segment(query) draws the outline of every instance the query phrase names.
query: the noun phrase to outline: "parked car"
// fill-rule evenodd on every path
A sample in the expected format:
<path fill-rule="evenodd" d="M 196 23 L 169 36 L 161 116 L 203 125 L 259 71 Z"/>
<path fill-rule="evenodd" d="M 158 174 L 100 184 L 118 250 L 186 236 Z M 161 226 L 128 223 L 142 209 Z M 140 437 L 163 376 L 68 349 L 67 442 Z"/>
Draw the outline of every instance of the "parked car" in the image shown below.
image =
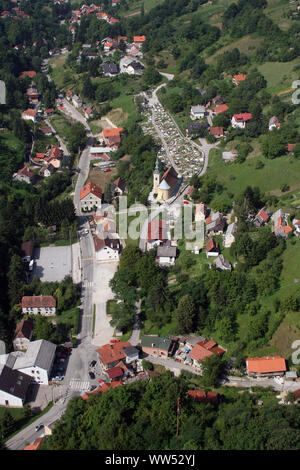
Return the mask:
<path fill-rule="evenodd" d="M 101 386 L 105 383 L 103 379 L 99 379 L 98 382 L 100 385 Z"/>
<path fill-rule="evenodd" d="M 39 431 L 43 426 L 43 424 L 38 424 L 40 425 L 36 425 L 35 428 L 35 432 Z"/>
<path fill-rule="evenodd" d="M 90 367 L 95 367 L 95 366 L 97 363 L 98 362 L 94 360 L 94 362 L 93 360 L 90 364 Z"/>
<path fill-rule="evenodd" d="M 112 343 L 117 343 L 121 341 L 118 339 L 113 339 L 109 342 Z"/>
<path fill-rule="evenodd" d="M 95 374 L 93 372 L 89 372 L 89 376 L 91 379 L 95 379 Z"/>

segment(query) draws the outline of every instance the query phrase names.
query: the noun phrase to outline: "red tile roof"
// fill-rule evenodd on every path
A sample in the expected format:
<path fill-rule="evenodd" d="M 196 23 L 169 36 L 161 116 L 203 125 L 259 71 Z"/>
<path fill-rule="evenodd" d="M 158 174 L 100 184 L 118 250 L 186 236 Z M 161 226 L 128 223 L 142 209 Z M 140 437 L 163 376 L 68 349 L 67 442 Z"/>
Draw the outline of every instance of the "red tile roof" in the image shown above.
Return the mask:
<path fill-rule="evenodd" d="M 252 114 L 250 113 L 241 113 L 239 114 L 234 114 L 233 116 L 236 122 L 244 122 L 249 120 L 252 119 Z"/>
<path fill-rule="evenodd" d="M 151 222 L 149 222 L 148 227 L 148 242 L 155 240 L 165 241 L 167 239 L 166 230 L 166 223 L 162 220 L 154 220 Z"/>
<path fill-rule="evenodd" d="M 224 135 L 223 127 L 210 127 L 210 135 Z"/>
<path fill-rule="evenodd" d="M 106 138 L 114 136 L 119 136 L 120 134 L 124 129 L 122 128 L 113 128 L 109 129 L 103 129 L 103 134 L 104 138 Z"/>
<path fill-rule="evenodd" d="M 124 385 L 122 381 L 115 381 L 111 383 L 106 383 L 102 385 L 103 386 L 99 388 L 94 391 L 83 394 L 81 398 L 84 400 L 89 399 L 87 398 L 91 395 L 96 395 L 100 393 L 102 393 L 110 389 L 111 388 L 116 388 Z"/>
<path fill-rule="evenodd" d="M 122 377 L 123 375 L 123 369 L 122 371 L 121 367 L 112 367 L 114 368 L 110 369 L 106 372 L 111 380 L 112 379 L 119 377 Z"/>
<path fill-rule="evenodd" d="M 202 361 L 207 357 L 211 356 L 215 353 L 220 355 L 224 353 L 225 351 L 217 345 L 213 340 L 207 341 L 203 341 L 196 344 L 193 348 L 190 354 L 191 358 L 197 361 Z"/>
<path fill-rule="evenodd" d="M 35 308 L 52 307 L 56 307 L 56 299 L 52 296 L 23 296 L 22 299 L 22 308 Z"/>
<path fill-rule="evenodd" d="M 120 342 L 118 343 L 113 343 L 107 344 L 103 346 L 99 349 L 97 351 L 99 355 L 101 362 L 106 365 L 126 358 L 126 355 L 123 349 L 132 345 L 128 342 Z"/>
<path fill-rule="evenodd" d="M 215 241 L 212 237 L 207 243 L 206 246 L 206 252 L 211 252 L 209 251 L 217 250 L 218 252 L 219 248 L 218 243 L 217 245 Z"/>
<path fill-rule="evenodd" d="M 285 359 L 279 356 L 267 356 L 269 357 L 251 358 L 247 358 L 246 361 L 248 373 L 267 373 L 282 372 L 286 371 L 286 363 Z"/>
<path fill-rule="evenodd" d="M 146 40 L 146 36 L 144 35 L 140 36 L 134 36 L 133 38 L 133 42 L 137 43 L 141 43 L 145 41 Z"/>
<path fill-rule="evenodd" d="M 288 143 L 286 146 L 287 151 L 289 152 L 293 152 L 293 150 L 296 144 L 294 144 Z"/>
<path fill-rule="evenodd" d="M 91 182 L 89 182 L 81 188 L 80 193 L 80 200 L 81 200 L 91 193 L 97 197 L 101 199 L 102 199 L 102 189 Z"/>
<path fill-rule="evenodd" d="M 246 80 L 247 76 L 247 74 L 238 74 L 233 76 L 234 81 L 239 83 L 240 82 Z"/>
<path fill-rule="evenodd" d="M 27 76 L 30 78 L 33 78 L 36 74 L 36 72 L 34 71 L 24 71 L 20 74 L 19 78 L 23 78 Z"/>
<path fill-rule="evenodd" d="M 224 112 L 228 110 L 229 108 L 226 104 L 222 104 L 218 106 L 217 106 L 212 109 L 212 112 L 218 115 L 219 114 Z"/>
<path fill-rule="evenodd" d="M 188 396 L 196 401 L 207 403 L 210 402 L 217 403 L 218 401 L 218 397 L 217 393 L 213 392 L 207 392 L 200 390 L 189 390 L 188 392 Z"/>
<path fill-rule="evenodd" d="M 36 439 L 33 444 L 27 445 L 25 448 L 24 446 L 24 450 L 37 450 L 39 446 L 40 446 L 44 439 L 43 437 L 40 437 Z"/>

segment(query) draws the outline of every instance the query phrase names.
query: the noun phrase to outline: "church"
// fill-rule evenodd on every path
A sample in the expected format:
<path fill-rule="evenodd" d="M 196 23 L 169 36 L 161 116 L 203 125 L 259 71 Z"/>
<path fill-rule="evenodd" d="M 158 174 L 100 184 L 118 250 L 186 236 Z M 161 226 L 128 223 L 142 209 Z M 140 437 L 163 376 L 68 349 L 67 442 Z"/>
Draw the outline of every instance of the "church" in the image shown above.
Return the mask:
<path fill-rule="evenodd" d="M 156 201 L 162 203 L 166 201 L 177 194 L 178 191 L 181 184 L 181 179 L 176 171 L 173 167 L 169 167 L 165 172 L 161 178 L 160 172 L 158 168 L 158 161 L 156 161 L 156 165 L 153 174 L 153 188 L 152 193 Z"/>

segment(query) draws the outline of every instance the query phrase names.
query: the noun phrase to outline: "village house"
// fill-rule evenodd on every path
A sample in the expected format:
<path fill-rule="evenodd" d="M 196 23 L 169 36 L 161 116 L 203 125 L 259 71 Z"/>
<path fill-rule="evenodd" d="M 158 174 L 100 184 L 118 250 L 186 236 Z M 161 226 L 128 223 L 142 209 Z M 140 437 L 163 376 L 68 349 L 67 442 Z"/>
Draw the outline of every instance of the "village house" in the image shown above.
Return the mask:
<path fill-rule="evenodd" d="M 212 109 L 212 115 L 213 117 L 216 116 L 220 115 L 221 113 L 226 112 L 229 108 L 226 104 L 222 104 L 217 106 Z"/>
<path fill-rule="evenodd" d="M 205 106 L 199 105 L 195 105 L 197 106 L 192 106 L 190 110 L 190 117 L 192 120 L 204 118 L 205 114 L 206 111 Z"/>
<path fill-rule="evenodd" d="M 210 127 L 210 129 L 209 134 L 215 137 L 216 138 L 220 138 L 225 136 L 225 135 L 223 127 Z"/>
<path fill-rule="evenodd" d="M 271 218 L 273 223 L 273 229 L 274 233 L 276 236 L 280 236 L 283 238 L 287 238 L 288 235 L 293 232 L 293 228 L 289 226 L 288 222 L 288 218 L 289 214 L 285 213 L 282 209 L 279 209 L 273 214 Z"/>
<path fill-rule="evenodd" d="M 299 220 L 295 218 L 294 218 L 292 222 L 293 226 L 294 226 L 296 235 L 299 235 L 300 233 L 300 220 Z"/>
<path fill-rule="evenodd" d="M 241 82 L 246 80 L 247 76 L 247 74 L 238 74 L 233 76 L 233 80 L 232 80 L 234 84 L 238 86 Z"/>
<path fill-rule="evenodd" d="M 81 209 L 87 210 L 90 211 L 95 207 L 100 209 L 101 208 L 102 200 L 102 189 L 93 183 L 89 182 L 83 186 L 80 191 L 80 197 Z"/>
<path fill-rule="evenodd" d="M 121 139 L 121 134 L 124 130 L 124 128 L 111 128 L 109 129 L 103 129 L 102 133 L 105 144 L 106 145 L 115 149 L 115 151 L 118 147 L 120 143 Z"/>
<path fill-rule="evenodd" d="M 271 214 L 267 207 L 266 206 L 262 208 L 255 217 L 254 221 L 254 225 L 257 227 L 259 227 L 263 226 L 268 223 L 269 219 L 270 221 Z"/>
<path fill-rule="evenodd" d="M 212 237 L 206 244 L 206 254 L 207 258 L 211 257 L 215 257 L 219 255 L 220 251 L 219 246 Z"/>
<path fill-rule="evenodd" d="M 28 390 L 30 386 L 31 380 L 30 376 L 19 371 L 11 368 L 5 365 L 0 363 L 0 405 L 8 407 L 17 407 L 21 408 L 25 404 L 28 393 Z"/>
<path fill-rule="evenodd" d="M 102 67 L 103 73 L 106 76 L 111 77 L 116 76 L 120 73 L 120 69 L 118 64 L 107 62 L 106 62 L 100 67 Z"/>
<path fill-rule="evenodd" d="M 206 227 L 206 234 L 209 235 L 216 235 L 223 234 L 223 231 L 226 225 L 226 220 L 223 215 L 219 212 L 213 212 L 205 219 Z"/>
<path fill-rule="evenodd" d="M 232 267 L 229 261 L 226 259 L 224 257 L 221 253 L 213 262 L 213 265 L 218 269 L 223 270 L 227 270 L 231 271 L 232 269 Z"/>
<path fill-rule="evenodd" d="M 289 143 L 286 145 L 286 149 L 288 153 L 289 154 L 293 154 L 294 148 L 297 145 L 294 143 Z"/>
<path fill-rule="evenodd" d="M 167 241 L 168 237 L 167 236 L 166 225 L 165 221 L 156 219 L 148 223 L 147 249 L 149 250 L 162 244 Z"/>
<path fill-rule="evenodd" d="M 160 266 L 171 266 L 175 264 L 177 250 L 176 246 L 171 246 L 171 242 L 166 242 L 166 243 L 157 247 L 156 259 L 158 262 Z"/>
<path fill-rule="evenodd" d="M 17 323 L 15 330 L 13 341 L 13 345 L 14 351 L 26 351 L 31 340 L 34 326 L 34 322 L 32 318 L 27 318 Z"/>
<path fill-rule="evenodd" d="M 118 260 L 120 251 L 121 250 L 121 246 L 119 238 L 114 238 L 111 233 L 106 233 L 101 236 L 100 234 L 93 236 L 95 250 L 96 254 L 96 258 L 98 261 L 113 260 Z"/>
<path fill-rule="evenodd" d="M 106 344 L 100 347 L 97 351 L 99 358 L 100 363 L 103 367 L 106 370 L 110 369 L 114 367 L 122 360 L 126 361 L 126 357 L 125 348 L 131 347 L 131 343 L 127 342 L 120 342 L 116 343 L 112 343 Z"/>
<path fill-rule="evenodd" d="M 130 364 L 138 360 L 139 358 L 139 351 L 134 346 L 130 346 L 128 347 L 124 347 L 123 349 L 127 358 L 125 360 L 126 364 Z"/>
<path fill-rule="evenodd" d="M 33 184 L 35 182 L 36 176 L 33 170 L 26 166 L 25 165 L 22 169 L 18 170 L 18 172 L 13 174 L 13 179 L 16 181 L 25 182 L 29 184 Z"/>
<path fill-rule="evenodd" d="M 37 120 L 38 114 L 37 116 L 37 111 L 34 109 L 28 109 L 23 112 L 22 113 L 22 119 L 26 120 L 30 120 L 35 123 Z"/>
<path fill-rule="evenodd" d="M 118 177 L 113 183 L 115 187 L 114 192 L 115 196 L 122 196 L 126 191 L 126 184 L 125 180 L 121 177 Z"/>
<path fill-rule="evenodd" d="M 141 340 L 142 351 L 146 354 L 157 357 L 168 357 L 170 353 L 172 341 L 170 339 L 162 337 L 149 335 L 144 335 Z"/>
<path fill-rule="evenodd" d="M 32 71 L 23 71 L 19 76 L 19 78 L 24 79 L 22 78 L 29 77 L 31 79 L 35 77 L 36 76 L 36 72 L 31 70 Z"/>
<path fill-rule="evenodd" d="M 22 310 L 22 314 L 47 316 L 56 314 L 56 299 L 52 296 L 23 296 L 21 303 Z"/>
<path fill-rule="evenodd" d="M 212 99 L 212 102 L 217 106 L 223 104 L 224 104 L 224 99 L 219 95 L 218 95 Z"/>
<path fill-rule="evenodd" d="M 280 129 L 280 124 L 279 119 L 275 116 L 274 116 L 270 118 L 268 126 L 269 127 L 269 131 L 271 131 L 273 129 Z"/>
<path fill-rule="evenodd" d="M 202 202 L 201 202 L 195 205 L 195 222 L 204 221 L 207 215 L 208 211 L 207 206 Z"/>
<path fill-rule="evenodd" d="M 81 107 L 83 103 L 82 102 L 81 98 L 77 95 L 73 95 L 72 98 L 72 102 L 75 108 L 77 108 Z"/>
<path fill-rule="evenodd" d="M 105 371 L 106 376 L 107 375 L 110 382 L 118 381 L 122 379 L 123 377 L 123 372 L 122 368 L 115 366 L 117 367 L 114 367 Z"/>
<path fill-rule="evenodd" d="M 48 341 L 43 339 L 35 341 L 29 343 L 26 352 L 16 358 L 12 368 L 30 376 L 32 383 L 37 383 L 41 385 L 48 385 L 50 375 L 55 357 L 56 345 Z"/>
<path fill-rule="evenodd" d="M 47 126 L 43 126 L 39 128 L 39 132 L 45 136 L 51 136 L 53 133 L 52 129 L 50 128 L 52 127 Z"/>
<path fill-rule="evenodd" d="M 133 43 L 134 43 L 136 47 L 141 48 L 146 40 L 146 36 L 144 35 L 140 35 L 142 36 L 134 36 L 133 39 Z"/>
<path fill-rule="evenodd" d="M 224 247 L 226 248 L 230 248 L 230 247 L 235 241 L 235 235 L 237 232 L 238 228 L 236 223 L 230 223 L 232 224 L 228 225 L 226 232 L 224 236 Z"/>
<path fill-rule="evenodd" d="M 218 346 L 216 342 L 212 340 L 208 341 L 204 340 L 195 344 L 192 349 L 190 353 L 190 357 L 193 361 L 193 365 L 198 368 L 203 360 L 204 361 L 207 357 L 211 357 L 213 354 L 222 355 L 225 353 L 225 350 Z"/>
<path fill-rule="evenodd" d="M 232 127 L 235 128 L 240 128 L 242 129 L 246 127 L 246 123 L 253 118 L 251 113 L 241 113 L 239 114 L 234 114 L 231 120 Z"/>
<path fill-rule="evenodd" d="M 279 356 L 266 356 L 268 357 L 250 358 L 246 358 L 246 365 L 247 375 L 257 377 L 270 377 L 280 375 L 278 376 L 283 376 L 287 368 L 285 359 Z"/>

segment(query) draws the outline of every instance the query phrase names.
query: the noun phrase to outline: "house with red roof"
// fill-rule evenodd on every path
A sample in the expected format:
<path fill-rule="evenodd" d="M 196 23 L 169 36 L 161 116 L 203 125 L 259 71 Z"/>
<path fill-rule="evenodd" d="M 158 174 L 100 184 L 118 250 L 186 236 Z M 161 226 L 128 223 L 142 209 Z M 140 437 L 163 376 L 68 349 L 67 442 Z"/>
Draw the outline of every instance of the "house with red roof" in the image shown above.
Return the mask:
<path fill-rule="evenodd" d="M 24 450 L 38 450 L 39 447 L 42 443 L 44 439 L 44 437 L 40 437 L 36 439 L 33 443 L 34 444 L 30 444 L 24 447 Z"/>
<path fill-rule="evenodd" d="M 26 111 L 22 112 L 22 119 L 27 120 L 31 120 L 32 122 L 36 122 L 37 118 L 37 111 L 33 109 L 27 109 Z"/>
<path fill-rule="evenodd" d="M 212 340 L 207 341 L 203 339 L 203 341 L 196 343 L 193 347 L 190 353 L 190 357 L 193 361 L 194 366 L 199 367 L 200 363 L 204 361 L 207 357 L 211 357 L 213 354 L 222 355 L 225 353 L 225 350 L 218 346 L 216 342 Z"/>
<path fill-rule="evenodd" d="M 21 303 L 22 310 L 22 314 L 33 315 L 40 315 L 47 316 L 56 314 L 56 299 L 52 296 L 23 296 Z"/>
<path fill-rule="evenodd" d="M 164 220 L 158 220 L 156 219 L 148 223 L 147 247 L 148 251 L 149 250 L 167 241 L 168 237 L 167 238 L 166 224 Z"/>
<path fill-rule="evenodd" d="M 136 47 L 140 48 L 144 43 L 146 40 L 146 36 L 144 35 L 140 35 L 142 36 L 134 36 L 133 39 L 133 43 L 134 43 Z"/>
<path fill-rule="evenodd" d="M 105 372 L 108 377 L 110 382 L 118 381 L 122 379 L 124 373 L 121 367 L 117 367 L 117 366 L 110 369 L 109 369 Z"/>
<path fill-rule="evenodd" d="M 93 395 L 97 395 L 104 392 L 108 391 L 109 389 L 113 389 L 124 385 L 122 381 L 114 381 L 110 383 L 105 383 L 101 386 L 95 390 L 91 392 L 87 392 L 82 395 L 81 397 L 83 400 L 87 400 L 89 396 Z"/>
<path fill-rule="evenodd" d="M 210 127 L 210 132 L 209 130 L 210 135 L 212 135 L 216 138 L 220 138 L 225 136 L 225 134 L 223 128 L 224 127 Z"/>
<path fill-rule="evenodd" d="M 256 227 L 260 227 L 265 225 L 266 224 L 267 224 L 270 219 L 271 215 L 271 213 L 266 206 L 259 211 L 254 220 L 254 224 Z"/>
<path fill-rule="evenodd" d="M 207 258 L 212 257 L 219 256 L 220 252 L 220 250 L 219 246 L 212 237 L 206 244 L 206 254 Z"/>
<path fill-rule="evenodd" d="M 289 214 L 286 214 L 282 209 L 278 209 L 272 216 L 273 227 L 273 231 L 276 236 L 280 236 L 283 238 L 287 238 L 288 235 L 293 232 L 293 228 L 288 224 L 288 218 Z"/>
<path fill-rule="evenodd" d="M 35 173 L 29 167 L 25 166 L 23 168 L 18 171 L 18 172 L 13 174 L 13 180 L 18 181 L 23 181 L 30 184 L 33 184 L 35 180 Z"/>
<path fill-rule="evenodd" d="M 212 115 L 213 117 L 218 115 L 222 113 L 227 111 L 229 108 L 226 104 L 222 104 L 217 106 L 212 109 Z"/>
<path fill-rule="evenodd" d="M 90 211 L 95 207 L 100 209 L 101 208 L 102 198 L 102 189 L 98 186 L 91 182 L 87 182 L 81 189 L 80 192 L 80 196 L 81 208 L 84 210 Z"/>
<path fill-rule="evenodd" d="M 26 77 L 28 77 L 32 79 L 34 76 L 35 78 L 36 72 L 31 70 L 32 71 L 23 71 L 19 76 L 19 78 L 23 78 L 22 79 Z"/>
<path fill-rule="evenodd" d="M 252 119 L 252 114 L 250 113 L 242 113 L 238 114 L 234 114 L 232 118 L 231 123 L 233 128 L 245 128 L 247 122 Z"/>
<path fill-rule="evenodd" d="M 265 376 L 270 377 L 279 375 L 283 376 L 287 369 L 286 365 L 286 361 L 283 357 L 277 356 L 268 356 L 266 357 L 262 357 L 246 358 L 246 364 L 247 374 L 251 376 L 261 377 Z"/>
<path fill-rule="evenodd" d="M 241 82 L 246 80 L 247 76 L 247 74 L 237 74 L 233 76 L 233 80 L 232 80 L 234 84 L 238 86 Z"/>
<path fill-rule="evenodd" d="M 294 150 L 294 147 L 297 145 L 294 143 L 289 143 L 286 145 L 286 149 L 289 154 L 292 154 Z"/>
<path fill-rule="evenodd" d="M 218 403 L 218 394 L 214 392 L 208 392 L 200 390 L 189 390 L 187 394 L 187 396 L 195 401 L 203 403 Z"/>
<path fill-rule="evenodd" d="M 104 369 L 107 370 L 115 367 L 122 360 L 126 360 L 126 354 L 125 349 L 131 347 L 131 343 L 127 342 L 119 342 L 117 343 L 112 343 L 106 344 L 100 347 L 97 352 L 99 356 L 99 360 Z"/>

